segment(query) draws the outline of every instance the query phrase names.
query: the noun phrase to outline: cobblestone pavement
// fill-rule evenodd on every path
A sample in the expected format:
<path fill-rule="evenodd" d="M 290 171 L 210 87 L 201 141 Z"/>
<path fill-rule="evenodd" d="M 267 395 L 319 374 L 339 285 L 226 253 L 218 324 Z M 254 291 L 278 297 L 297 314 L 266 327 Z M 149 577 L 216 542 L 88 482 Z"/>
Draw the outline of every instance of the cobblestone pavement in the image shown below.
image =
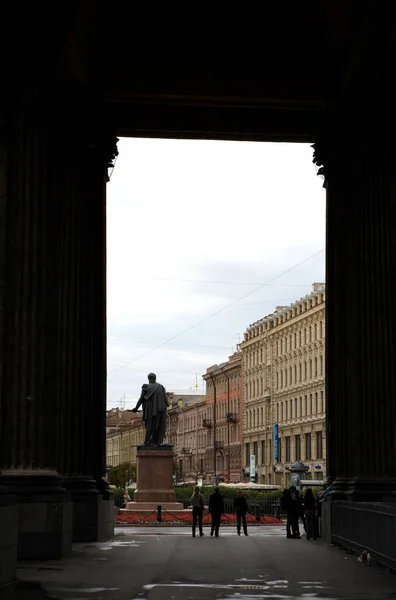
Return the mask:
<path fill-rule="evenodd" d="M 235 528 L 222 527 L 219 539 L 210 537 L 208 528 L 205 537 L 192 538 L 189 528 L 131 527 L 117 528 L 114 540 L 104 543 L 76 544 L 73 559 L 40 563 L 25 562 L 19 565 L 18 574 L 25 587 L 20 588 L 17 600 L 207 600 L 256 600 L 260 599 L 289 600 L 330 600 L 387 600 L 396 598 L 396 577 L 379 568 L 358 563 L 355 556 L 345 554 L 342 550 L 328 545 L 324 541 L 286 540 L 284 527 L 250 527 L 248 537 L 236 535 Z"/>

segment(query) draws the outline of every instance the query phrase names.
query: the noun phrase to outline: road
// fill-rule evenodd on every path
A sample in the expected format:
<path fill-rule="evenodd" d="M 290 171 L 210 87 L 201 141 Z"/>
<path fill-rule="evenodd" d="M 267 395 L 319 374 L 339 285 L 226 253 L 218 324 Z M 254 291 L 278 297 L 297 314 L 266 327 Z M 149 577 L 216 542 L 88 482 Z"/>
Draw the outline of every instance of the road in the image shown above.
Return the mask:
<path fill-rule="evenodd" d="M 316 599 L 383 600 L 396 597 L 396 577 L 379 568 L 358 563 L 355 556 L 347 555 L 341 550 L 320 541 L 286 539 L 283 527 L 249 527 L 249 537 L 236 535 L 235 528 L 222 527 L 219 539 L 210 537 L 208 528 L 204 537 L 192 538 L 189 529 L 152 527 L 118 528 L 113 542 L 76 545 L 73 559 L 43 563 L 20 563 L 19 576 L 30 585 L 40 584 L 40 588 L 34 591 L 21 590 L 19 600 L 40 600 L 46 598 L 65 600 L 211 600 L 253 600 L 258 599 L 299 600 Z"/>

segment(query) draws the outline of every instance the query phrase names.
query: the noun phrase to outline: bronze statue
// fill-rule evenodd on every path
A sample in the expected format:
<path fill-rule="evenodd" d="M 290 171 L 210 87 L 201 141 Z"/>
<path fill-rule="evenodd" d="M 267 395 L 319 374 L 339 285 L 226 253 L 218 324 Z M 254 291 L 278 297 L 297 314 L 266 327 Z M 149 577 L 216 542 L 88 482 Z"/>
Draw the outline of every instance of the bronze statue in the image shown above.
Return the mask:
<path fill-rule="evenodd" d="M 146 430 L 146 434 L 144 444 L 146 446 L 162 446 L 165 435 L 166 423 L 166 412 L 168 405 L 168 398 L 164 386 L 156 382 L 156 376 L 153 372 L 148 375 L 149 384 L 143 384 L 141 395 L 135 407 L 131 412 L 137 412 L 140 406 L 143 405 L 143 419 Z"/>

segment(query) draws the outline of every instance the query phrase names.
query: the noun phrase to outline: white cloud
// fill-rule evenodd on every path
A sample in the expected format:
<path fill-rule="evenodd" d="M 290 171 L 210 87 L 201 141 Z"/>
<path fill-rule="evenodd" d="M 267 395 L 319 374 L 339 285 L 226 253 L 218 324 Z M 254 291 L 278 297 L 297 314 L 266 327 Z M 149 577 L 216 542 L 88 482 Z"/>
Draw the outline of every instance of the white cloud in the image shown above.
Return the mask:
<path fill-rule="evenodd" d="M 312 149 L 306 145 L 298 145 L 202 141 L 122 139 L 119 143 L 120 154 L 108 190 L 108 406 L 114 406 L 125 392 L 128 399 L 136 398 L 149 370 L 156 371 L 159 379 L 171 389 L 188 389 L 194 385 L 196 371 L 200 375 L 211 364 L 225 360 L 248 325 L 273 310 L 277 304 L 286 304 L 310 291 L 310 283 L 324 279 L 324 254 L 315 257 L 210 319 L 194 325 L 323 248 L 325 237 L 325 194 L 312 162 Z M 185 330 L 189 330 L 168 344 L 140 358 L 145 353 Z M 113 373 L 124 362 L 131 362 Z"/>

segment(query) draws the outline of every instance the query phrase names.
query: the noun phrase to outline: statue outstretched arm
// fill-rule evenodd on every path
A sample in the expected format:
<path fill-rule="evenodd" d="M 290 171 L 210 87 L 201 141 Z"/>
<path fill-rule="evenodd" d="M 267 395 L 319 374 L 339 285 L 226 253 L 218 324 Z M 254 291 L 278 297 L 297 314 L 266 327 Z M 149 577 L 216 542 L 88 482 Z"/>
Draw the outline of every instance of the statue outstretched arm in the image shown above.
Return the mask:
<path fill-rule="evenodd" d="M 145 392 L 146 391 L 142 390 L 141 395 L 135 407 L 135 408 L 132 409 L 132 412 L 137 412 L 140 407 L 143 403 Z"/>

